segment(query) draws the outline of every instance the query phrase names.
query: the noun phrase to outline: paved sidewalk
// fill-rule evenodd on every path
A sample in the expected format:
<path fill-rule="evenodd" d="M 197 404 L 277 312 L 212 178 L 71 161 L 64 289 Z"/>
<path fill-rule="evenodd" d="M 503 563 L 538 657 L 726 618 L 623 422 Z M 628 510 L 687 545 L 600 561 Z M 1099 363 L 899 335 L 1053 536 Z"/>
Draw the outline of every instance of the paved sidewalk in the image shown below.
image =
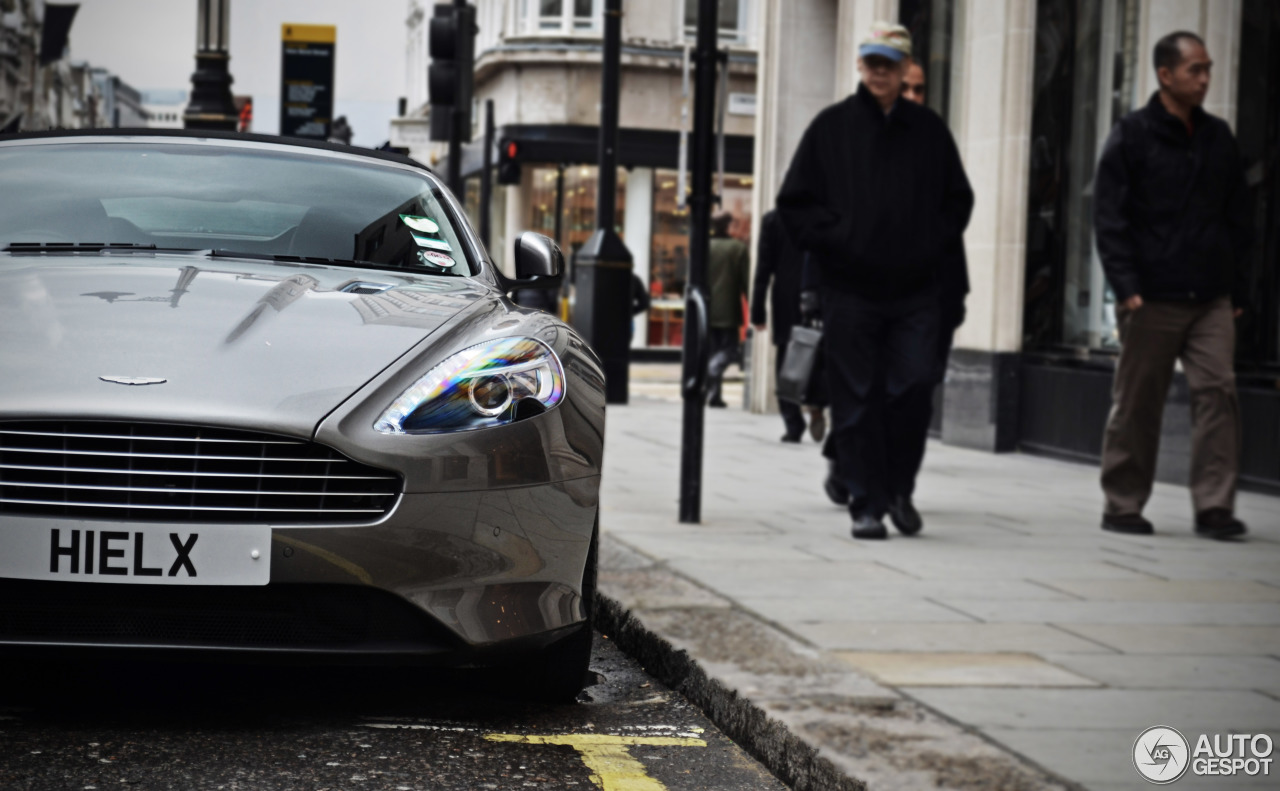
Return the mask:
<path fill-rule="evenodd" d="M 601 524 L 607 539 L 601 586 L 741 694 L 801 734 L 841 770 L 875 788 L 1050 788 L 1053 779 L 1032 774 L 999 783 L 972 780 L 993 743 L 1075 784 L 1099 791 L 1147 788 L 1130 763 L 1134 739 L 1148 726 L 1167 724 L 1187 733 L 1267 733 L 1280 742 L 1280 498 L 1243 493 L 1237 511 L 1252 529 L 1245 543 L 1216 543 L 1193 537 L 1187 489 L 1159 484 L 1147 514 L 1158 526 L 1155 537 L 1121 537 L 1098 529 L 1101 501 L 1095 468 L 1022 455 L 991 455 L 931 443 L 916 498 L 927 527 L 919 537 L 855 543 L 844 510 L 827 502 L 819 486 L 825 467 L 815 444 L 782 445 L 780 419 L 730 410 L 708 410 L 701 526 L 677 523 L 681 407 L 677 392 L 654 369 L 633 374 L 632 404 L 609 408 Z M 1182 778 L 1177 788 L 1275 789 L 1280 768 L 1269 778 Z M 739 618 L 760 626 L 774 636 L 740 643 L 715 625 Z M 931 767 L 925 752 L 972 758 L 968 779 Z M 782 669 L 757 659 L 775 648 L 801 658 L 812 670 Z M 834 730 L 822 722 L 815 695 L 838 703 L 825 708 L 853 716 Z M 877 696 L 906 717 L 877 718 Z M 808 678 L 823 689 L 808 688 L 803 701 L 787 701 Z M 909 741 L 926 743 L 910 759 L 898 754 Z"/>

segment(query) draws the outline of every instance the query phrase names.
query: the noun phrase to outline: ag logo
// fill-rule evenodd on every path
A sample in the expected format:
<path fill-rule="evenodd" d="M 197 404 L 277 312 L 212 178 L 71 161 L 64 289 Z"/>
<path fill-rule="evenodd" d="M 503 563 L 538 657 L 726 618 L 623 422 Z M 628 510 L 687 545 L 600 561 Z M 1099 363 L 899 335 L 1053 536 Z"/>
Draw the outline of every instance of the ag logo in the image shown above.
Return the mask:
<path fill-rule="evenodd" d="M 1143 731 L 1136 740 L 1133 750 L 1133 760 L 1135 768 L 1142 777 L 1153 784 L 1166 784 L 1174 782 L 1183 776 L 1187 770 L 1189 763 L 1189 744 L 1180 732 L 1173 728 L 1165 726 L 1155 726 Z"/>

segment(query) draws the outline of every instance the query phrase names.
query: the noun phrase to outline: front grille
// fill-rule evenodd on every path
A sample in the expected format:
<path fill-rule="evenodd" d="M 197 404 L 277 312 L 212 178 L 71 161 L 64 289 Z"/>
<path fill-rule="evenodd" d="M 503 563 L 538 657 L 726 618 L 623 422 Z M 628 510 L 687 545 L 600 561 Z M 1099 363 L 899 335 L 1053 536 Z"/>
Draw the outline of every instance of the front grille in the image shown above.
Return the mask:
<path fill-rule="evenodd" d="M 22 642 L 246 648 L 374 648 L 447 646 L 453 642 L 446 631 L 406 601 L 386 591 L 361 586 L 310 584 L 239 587 L 136 585 L 0 580 L 0 642 Z"/>
<path fill-rule="evenodd" d="M 0 423 L 0 513 L 110 519 L 218 523 L 343 523 L 376 521 L 392 507 L 402 487 L 399 475 L 357 463 L 323 445 L 279 436 L 227 429 L 161 424 L 38 421 Z"/>

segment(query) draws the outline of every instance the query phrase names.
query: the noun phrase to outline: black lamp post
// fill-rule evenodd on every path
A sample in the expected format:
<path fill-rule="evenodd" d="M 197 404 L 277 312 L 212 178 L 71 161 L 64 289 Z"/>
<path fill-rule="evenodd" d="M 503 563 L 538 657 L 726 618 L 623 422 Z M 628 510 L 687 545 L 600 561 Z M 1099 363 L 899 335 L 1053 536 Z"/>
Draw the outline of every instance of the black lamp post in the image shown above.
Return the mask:
<path fill-rule="evenodd" d="M 185 129 L 236 131 L 238 115 L 230 88 L 232 81 L 229 69 L 230 0 L 198 0 L 196 70 L 191 77 L 192 85 L 190 100 L 183 117 Z"/>

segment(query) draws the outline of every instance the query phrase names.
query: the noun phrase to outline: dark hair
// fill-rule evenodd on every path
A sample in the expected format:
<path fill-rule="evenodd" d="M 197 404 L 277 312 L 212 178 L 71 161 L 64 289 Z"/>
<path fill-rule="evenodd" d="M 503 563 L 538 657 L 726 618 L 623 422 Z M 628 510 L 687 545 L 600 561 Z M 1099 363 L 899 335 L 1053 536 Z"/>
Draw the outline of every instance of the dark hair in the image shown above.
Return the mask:
<path fill-rule="evenodd" d="M 725 210 L 716 214 L 711 217 L 711 227 L 712 235 L 721 237 L 727 236 L 734 219 L 733 215 Z"/>
<path fill-rule="evenodd" d="M 1189 39 L 1204 47 L 1204 40 L 1196 34 L 1188 31 L 1177 31 L 1166 35 L 1157 42 L 1154 49 L 1154 65 L 1157 71 L 1162 67 L 1172 70 L 1180 64 L 1183 58 L 1181 48 L 1182 39 Z"/>

